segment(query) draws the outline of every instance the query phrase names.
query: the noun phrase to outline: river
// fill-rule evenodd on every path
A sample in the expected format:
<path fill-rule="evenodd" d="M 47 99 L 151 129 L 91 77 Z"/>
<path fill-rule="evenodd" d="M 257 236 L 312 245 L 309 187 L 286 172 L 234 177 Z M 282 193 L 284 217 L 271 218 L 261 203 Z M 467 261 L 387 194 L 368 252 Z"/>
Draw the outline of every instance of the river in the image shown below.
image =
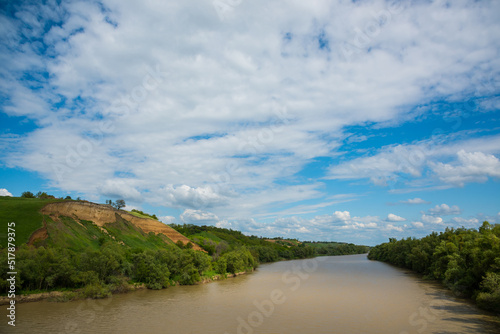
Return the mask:
<path fill-rule="evenodd" d="M 383 263 L 368 260 L 365 254 L 279 262 L 260 266 L 254 273 L 211 283 L 192 286 L 172 287 L 161 291 L 141 290 L 127 294 L 115 295 L 105 300 L 89 300 L 61 303 L 43 301 L 16 305 L 16 328 L 8 327 L 5 316 L 0 326 L 0 333 L 72 333 L 216 333 L 220 334 L 247 333 L 287 334 L 322 333 L 399 333 L 500 333 L 495 317 L 478 309 L 466 301 L 458 299 L 435 283 L 424 281 L 407 271 Z"/>

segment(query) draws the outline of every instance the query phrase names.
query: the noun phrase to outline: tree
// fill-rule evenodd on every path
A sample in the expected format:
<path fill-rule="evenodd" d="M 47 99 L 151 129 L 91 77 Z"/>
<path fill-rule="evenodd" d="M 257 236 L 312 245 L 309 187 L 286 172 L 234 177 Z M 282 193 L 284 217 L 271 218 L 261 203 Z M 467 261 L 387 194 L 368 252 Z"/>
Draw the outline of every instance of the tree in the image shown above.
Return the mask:
<path fill-rule="evenodd" d="M 116 209 L 118 209 L 118 210 L 126 206 L 125 201 L 122 199 L 118 199 L 115 204 Z"/>
<path fill-rule="evenodd" d="M 32 192 L 28 191 L 26 191 L 22 193 L 21 197 L 24 198 L 35 198 L 35 196 Z"/>
<path fill-rule="evenodd" d="M 53 199 L 56 198 L 52 195 L 50 195 L 45 192 L 43 192 L 39 191 L 36 196 L 37 198 L 42 199 Z"/>
<path fill-rule="evenodd" d="M 112 206 L 114 208 L 118 209 L 118 210 L 126 206 L 125 201 L 122 199 L 120 199 L 115 202 L 114 202 L 111 200 L 106 200 L 106 204 Z"/>

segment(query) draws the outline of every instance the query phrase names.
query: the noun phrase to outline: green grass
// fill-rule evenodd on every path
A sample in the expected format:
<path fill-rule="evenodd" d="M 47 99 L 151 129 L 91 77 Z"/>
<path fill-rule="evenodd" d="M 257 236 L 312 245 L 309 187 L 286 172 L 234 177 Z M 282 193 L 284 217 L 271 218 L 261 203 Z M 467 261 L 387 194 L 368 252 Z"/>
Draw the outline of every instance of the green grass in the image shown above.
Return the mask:
<path fill-rule="evenodd" d="M 192 237 L 196 237 L 197 236 L 212 240 L 212 241 L 216 241 L 214 242 L 218 243 L 224 240 L 215 235 L 210 232 L 206 231 L 202 231 L 204 232 L 197 233 L 193 235 L 192 236 Z"/>
<path fill-rule="evenodd" d="M 151 249 L 163 248 L 173 242 L 163 235 L 147 234 L 127 221 L 122 219 L 114 223 L 107 224 L 103 227 L 109 232 L 107 233 L 91 221 L 83 221 L 77 222 L 73 218 L 61 216 L 54 220 L 50 217 L 42 215 L 40 211 L 46 204 L 65 201 L 58 199 L 46 199 L 10 197 L 0 197 L 0 248 L 7 247 L 8 222 L 15 222 L 15 245 L 18 247 L 28 242 L 32 233 L 42 227 L 44 219 L 47 225 L 48 239 L 36 241 L 36 246 L 55 246 L 70 249 L 74 251 L 81 251 L 89 248 L 98 249 L 104 241 L 121 242 L 132 248 Z M 152 219 L 139 213 L 131 212 L 134 216 Z"/>
<path fill-rule="evenodd" d="M 79 225 L 73 218 L 67 217 L 59 217 L 59 221 L 55 222 L 50 217 L 46 217 L 47 226 L 49 237 L 48 239 L 41 242 L 40 245 L 51 245 L 70 249 L 74 251 L 82 251 L 89 247 L 97 250 L 100 246 L 99 242 L 100 238 L 109 239 L 110 237 L 100 230 L 99 227 L 92 222 L 88 221 L 81 221 Z"/>
<path fill-rule="evenodd" d="M 204 271 L 201 276 L 201 277 L 206 278 L 210 278 L 210 279 L 214 277 L 215 276 L 220 275 L 214 270 L 207 270 L 209 271 Z"/>
<path fill-rule="evenodd" d="M 141 218 L 151 219 L 155 220 L 155 219 L 148 215 L 144 215 L 137 212 L 129 211 L 126 212 L 134 216 Z"/>
<path fill-rule="evenodd" d="M 146 234 L 140 229 L 136 227 L 132 224 L 124 220 L 119 220 L 118 222 L 105 224 L 104 227 L 109 233 L 110 235 L 114 236 L 116 240 L 121 241 L 126 245 L 132 248 L 151 249 L 155 249 L 167 247 L 167 243 L 163 240 L 168 238 L 161 235 L 156 235 L 152 232 Z"/>
<path fill-rule="evenodd" d="M 43 226 L 43 216 L 39 211 L 46 205 L 50 203 L 64 201 L 57 199 L 43 199 L 31 198 L 9 197 L 0 196 L 0 248 L 5 248 L 7 245 L 7 236 L 8 228 L 7 224 L 11 222 L 15 222 L 15 242 L 16 246 L 27 243 L 32 233 Z"/>

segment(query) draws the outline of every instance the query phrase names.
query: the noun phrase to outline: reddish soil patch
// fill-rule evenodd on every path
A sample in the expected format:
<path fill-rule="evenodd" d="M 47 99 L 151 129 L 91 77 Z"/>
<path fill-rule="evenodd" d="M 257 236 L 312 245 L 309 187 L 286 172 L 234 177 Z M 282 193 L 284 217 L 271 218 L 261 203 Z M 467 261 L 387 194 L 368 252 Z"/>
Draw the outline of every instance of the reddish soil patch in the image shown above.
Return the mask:
<path fill-rule="evenodd" d="M 48 236 L 47 227 L 46 228 L 46 223 L 47 222 L 43 221 L 43 227 L 39 229 L 32 233 L 28 242 L 28 245 L 32 245 L 37 241 L 41 240 L 45 240 Z"/>

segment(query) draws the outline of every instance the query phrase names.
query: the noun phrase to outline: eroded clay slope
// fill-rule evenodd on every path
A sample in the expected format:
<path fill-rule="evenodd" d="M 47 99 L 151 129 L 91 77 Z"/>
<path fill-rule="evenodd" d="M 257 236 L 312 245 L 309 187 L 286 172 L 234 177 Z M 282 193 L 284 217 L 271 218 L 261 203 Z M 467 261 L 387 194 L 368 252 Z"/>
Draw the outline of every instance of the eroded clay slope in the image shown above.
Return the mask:
<path fill-rule="evenodd" d="M 128 221 L 146 233 L 153 232 L 156 234 L 162 233 L 175 243 L 180 240 L 185 244 L 192 241 L 186 237 L 162 222 L 152 219 L 140 218 L 121 210 L 117 210 L 107 205 L 103 205 L 87 202 L 62 202 L 58 203 L 52 203 L 45 206 L 41 211 L 42 214 L 48 215 L 56 219 L 60 216 L 65 216 L 80 220 L 92 221 L 97 225 L 102 227 L 106 224 L 116 222 L 118 217 Z M 202 248 L 192 242 L 194 250 L 202 250 Z"/>

